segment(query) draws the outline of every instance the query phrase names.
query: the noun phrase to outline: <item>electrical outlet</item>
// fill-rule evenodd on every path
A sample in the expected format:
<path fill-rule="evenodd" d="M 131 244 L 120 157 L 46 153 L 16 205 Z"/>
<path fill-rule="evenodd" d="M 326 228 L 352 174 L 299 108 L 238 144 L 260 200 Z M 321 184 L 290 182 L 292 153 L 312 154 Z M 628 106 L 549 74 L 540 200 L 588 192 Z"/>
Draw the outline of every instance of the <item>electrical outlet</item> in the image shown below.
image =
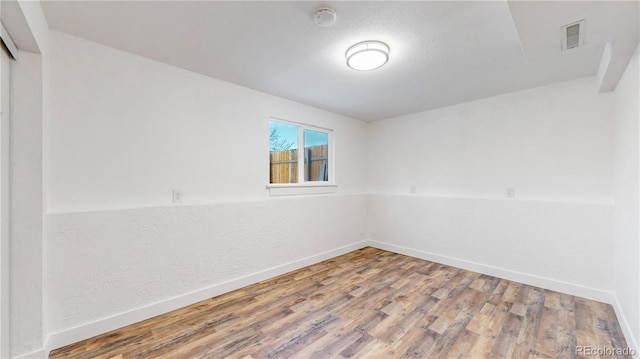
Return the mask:
<path fill-rule="evenodd" d="M 411 185 L 410 188 L 410 193 L 412 194 L 416 194 L 416 185 Z"/>
<path fill-rule="evenodd" d="M 506 188 L 506 197 L 509 198 L 514 198 L 515 196 L 515 188 L 513 187 L 510 187 Z"/>
<path fill-rule="evenodd" d="M 173 191 L 173 203 L 181 203 L 183 198 L 182 191 L 183 190 L 175 189 Z"/>

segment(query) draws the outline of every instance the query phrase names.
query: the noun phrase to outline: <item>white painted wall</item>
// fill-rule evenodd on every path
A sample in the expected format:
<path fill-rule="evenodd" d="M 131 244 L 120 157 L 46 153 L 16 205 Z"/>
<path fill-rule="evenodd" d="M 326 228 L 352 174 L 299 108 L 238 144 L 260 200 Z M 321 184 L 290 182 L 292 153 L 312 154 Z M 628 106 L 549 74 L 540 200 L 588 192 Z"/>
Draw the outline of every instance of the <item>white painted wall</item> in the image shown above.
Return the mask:
<path fill-rule="evenodd" d="M 49 306 L 49 326 L 54 347 L 71 343 L 145 318 L 142 314 L 156 315 L 161 313 L 137 309 L 165 301 L 178 303 L 173 309 L 337 255 L 362 247 L 364 238 L 366 195 L 332 195 L 207 205 L 53 214 L 49 215 L 48 240 L 46 246 L 48 261 L 47 275 Z M 116 316 L 127 312 L 126 323 Z"/>
<path fill-rule="evenodd" d="M 375 193 L 409 193 L 410 185 L 417 185 L 418 194 L 442 196 L 484 198 L 505 198 L 505 187 L 515 187 L 517 199 L 526 199 L 587 202 L 611 202 L 612 154 L 612 94 L 598 94 L 593 77 L 500 96 L 373 123 L 369 145 L 370 159 L 370 190 Z"/>
<path fill-rule="evenodd" d="M 202 204 L 267 198 L 268 170 L 268 117 L 272 116 L 334 129 L 337 159 L 335 176 L 339 193 L 362 193 L 365 176 L 365 123 L 156 62 L 60 33 L 52 32 L 51 85 L 50 189 L 49 210 L 54 213 L 61 212 L 171 205 L 172 189 L 183 189 L 184 204 Z"/>
<path fill-rule="evenodd" d="M 19 51 L 19 61 L 12 63 L 11 92 L 12 96 L 11 113 L 11 235 L 11 350 L 13 356 L 42 349 L 44 336 L 43 331 L 43 194 L 43 124 L 43 110 L 42 55 Z"/>
<path fill-rule="evenodd" d="M 611 266 L 607 258 L 613 257 L 610 240 L 613 217 L 612 205 L 545 201 L 462 198 L 379 194 L 370 196 L 369 207 L 369 231 L 375 245 L 381 248 L 503 278 L 606 302 L 610 301 L 611 279 Z"/>
<path fill-rule="evenodd" d="M 366 197 L 363 193 L 365 179 L 366 123 L 247 89 L 66 35 L 52 31 L 50 92 L 49 195 L 45 252 L 47 328 L 52 349 L 231 289 L 363 246 L 366 225 Z M 335 137 L 337 194 L 269 199 L 266 187 L 269 178 L 268 155 L 268 116 L 308 123 L 334 129 Z M 171 205 L 171 189 L 183 189 L 184 204 Z"/>
<path fill-rule="evenodd" d="M 10 283 L 11 279 L 10 272 L 11 267 L 10 244 L 11 239 L 10 220 L 10 199 L 11 195 L 10 176 L 10 135 L 11 125 L 10 120 L 11 62 L 8 51 L 3 48 L 0 52 L 0 164 L 0 357 L 8 357 L 10 353 Z"/>
<path fill-rule="evenodd" d="M 40 357 L 44 355 L 42 350 L 45 343 L 44 316 L 45 305 L 43 272 L 44 214 L 44 153 L 43 145 L 46 135 L 44 126 L 46 95 L 45 83 L 47 63 L 46 56 L 48 49 L 48 26 L 39 1 L 3 2 L 2 20 L 8 25 L 7 30 L 20 50 L 18 54 L 19 61 L 12 63 L 11 76 L 11 105 L 10 164 L 11 270 L 10 297 L 11 357 Z M 34 52 L 21 51 L 27 49 Z"/>
<path fill-rule="evenodd" d="M 608 300 L 606 292 L 611 290 L 611 268 L 607 261 L 612 255 L 610 241 L 612 225 L 612 94 L 597 94 L 594 78 L 586 78 L 373 123 L 369 145 L 372 198 L 370 204 L 370 239 L 399 248 L 406 248 L 418 255 L 475 270 L 601 300 Z M 516 198 L 505 199 L 506 187 L 516 187 Z M 416 186 L 416 195 L 409 195 L 412 184 Z"/>
<path fill-rule="evenodd" d="M 612 260 L 613 278 L 613 287 L 617 300 L 618 318 L 624 328 L 628 343 L 638 349 L 640 342 L 640 190 L 640 101 L 639 84 L 640 80 L 639 67 L 639 50 L 637 49 L 614 93 L 615 125 L 614 141 L 615 145 L 614 158 L 614 194 L 615 206 L 614 253 Z"/>

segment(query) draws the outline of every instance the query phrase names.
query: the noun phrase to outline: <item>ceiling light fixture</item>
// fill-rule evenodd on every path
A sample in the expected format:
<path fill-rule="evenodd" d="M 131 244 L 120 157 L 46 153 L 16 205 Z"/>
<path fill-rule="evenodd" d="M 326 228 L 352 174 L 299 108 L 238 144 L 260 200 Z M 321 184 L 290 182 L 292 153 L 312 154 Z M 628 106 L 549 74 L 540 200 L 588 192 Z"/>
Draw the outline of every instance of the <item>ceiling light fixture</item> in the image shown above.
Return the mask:
<path fill-rule="evenodd" d="M 379 68 L 388 62 L 390 50 L 389 46 L 383 42 L 371 40 L 358 43 L 350 47 L 345 54 L 348 66 L 354 70 L 365 71 L 373 70 Z"/>

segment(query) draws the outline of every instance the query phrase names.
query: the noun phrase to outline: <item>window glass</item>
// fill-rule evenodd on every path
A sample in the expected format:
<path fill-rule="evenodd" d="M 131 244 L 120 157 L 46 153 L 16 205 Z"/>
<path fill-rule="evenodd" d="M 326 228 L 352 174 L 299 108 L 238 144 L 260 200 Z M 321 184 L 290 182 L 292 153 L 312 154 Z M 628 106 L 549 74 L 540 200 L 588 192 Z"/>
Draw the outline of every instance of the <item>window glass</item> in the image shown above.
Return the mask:
<path fill-rule="evenodd" d="M 270 126 L 270 183 L 298 183 L 298 139 L 299 127 L 294 125 L 271 121 Z"/>
<path fill-rule="evenodd" d="M 305 181 L 328 181 L 329 176 L 328 171 L 328 135 L 326 132 L 322 132 L 305 129 L 304 132 L 304 167 L 305 165 L 304 172 Z"/>
<path fill-rule="evenodd" d="M 269 122 L 270 138 L 270 184 L 294 184 L 315 186 L 311 182 L 331 182 L 334 174 L 332 159 L 332 130 L 320 128 L 309 125 L 275 119 Z M 321 183 L 322 187 L 328 183 Z"/>

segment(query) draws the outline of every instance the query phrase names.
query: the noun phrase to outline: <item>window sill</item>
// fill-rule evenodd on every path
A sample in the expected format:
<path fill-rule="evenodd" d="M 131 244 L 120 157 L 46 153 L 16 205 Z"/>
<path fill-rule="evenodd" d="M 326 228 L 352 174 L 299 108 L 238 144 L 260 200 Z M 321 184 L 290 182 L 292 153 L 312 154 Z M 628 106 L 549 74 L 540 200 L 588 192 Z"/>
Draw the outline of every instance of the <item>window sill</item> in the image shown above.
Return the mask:
<path fill-rule="evenodd" d="M 265 187 L 269 190 L 269 196 L 284 196 L 301 195 L 324 194 L 335 193 L 337 190 L 337 185 L 333 184 L 317 183 L 305 183 L 303 184 L 269 184 Z"/>

